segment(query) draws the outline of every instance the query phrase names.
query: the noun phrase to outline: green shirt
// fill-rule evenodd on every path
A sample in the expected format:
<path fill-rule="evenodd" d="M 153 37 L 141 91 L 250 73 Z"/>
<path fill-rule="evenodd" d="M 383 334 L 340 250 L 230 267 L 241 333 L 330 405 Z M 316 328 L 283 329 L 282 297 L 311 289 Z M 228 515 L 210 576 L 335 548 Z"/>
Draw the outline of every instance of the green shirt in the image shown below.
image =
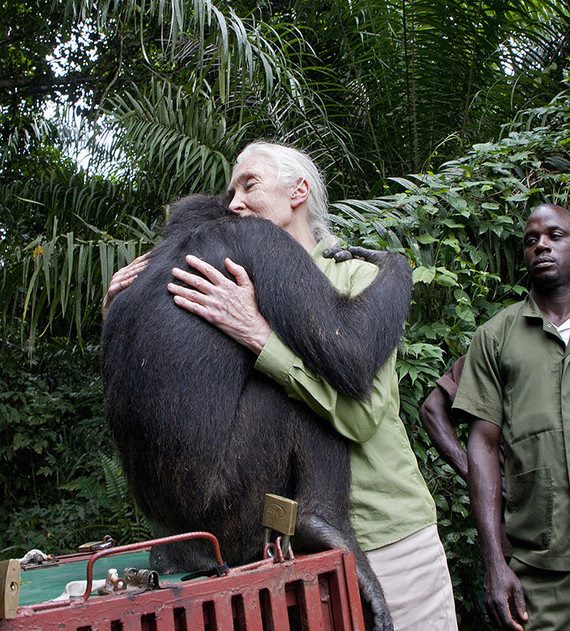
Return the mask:
<path fill-rule="evenodd" d="M 507 534 L 513 546 L 513 556 L 527 564 L 544 569 L 570 571 L 570 497 L 569 474 L 570 452 L 570 375 L 569 360 L 570 352 L 554 326 L 542 315 L 530 296 L 526 300 L 506 308 L 476 331 L 467 357 L 454 407 L 501 427 L 505 445 L 505 465 L 507 500 L 505 515 Z"/>
<path fill-rule="evenodd" d="M 402 422 L 399 417 L 399 395 L 394 353 L 376 375 L 369 401 L 358 401 L 334 390 L 325 380 L 308 369 L 273 332 L 257 360 L 256 368 L 283 386 L 290 397 L 303 401 L 317 414 L 331 423 L 337 431 L 350 441 L 350 450 L 352 481 L 352 520 L 362 550 L 371 550 L 400 540 L 436 522 L 435 505 L 419 469 Z M 311 253 L 317 265 L 340 292 L 354 296 L 370 284 L 378 272 L 377 266 L 361 260 L 354 260 L 338 263 L 321 255 L 326 245 L 321 241 Z"/>

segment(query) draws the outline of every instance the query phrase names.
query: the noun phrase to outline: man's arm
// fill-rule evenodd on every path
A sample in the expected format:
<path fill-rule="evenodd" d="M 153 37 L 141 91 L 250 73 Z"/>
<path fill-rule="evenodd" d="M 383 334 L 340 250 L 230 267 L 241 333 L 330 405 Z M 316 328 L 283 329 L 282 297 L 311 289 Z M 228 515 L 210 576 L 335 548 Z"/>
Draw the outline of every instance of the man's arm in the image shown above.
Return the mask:
<path fill-rule="evenodd" d="M 450 417 L 451 411 L 451 400 L 437 386 L 426 399 L 420 409 L 420 416 L 423 424 L 435 447 L 445 461 L 466 481 L 468 474 L 468 459 L 466 451 L 459 441 Z"/>
<path fill-rule="evenodd" d="M 477 419 L 472 423 L 468 445 L 469 485 L 472 508 L 482 543 L 486 571 L 485 582 L 487 604 L 491 612 L 504 628 L 519 631 L 524 631 L 523 625 L 528 619 L 522 586 L 519 580 L 504 559 L 501 544 L 501 482 L 499 448 L 501 428 L 488 421 Z"/>

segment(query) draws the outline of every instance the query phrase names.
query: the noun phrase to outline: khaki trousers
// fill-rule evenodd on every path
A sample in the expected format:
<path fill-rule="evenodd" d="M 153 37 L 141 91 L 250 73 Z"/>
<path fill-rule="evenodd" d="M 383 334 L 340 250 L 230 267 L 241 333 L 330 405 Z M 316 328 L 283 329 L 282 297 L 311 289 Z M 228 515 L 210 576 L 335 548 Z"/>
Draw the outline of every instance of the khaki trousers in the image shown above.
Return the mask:
<path fill-rule="evenodd" d="M 452 588 L 445 553 L 437 532 L 437 526 L 433 525 L 392 544 L 387 545 L 367 553 L 369 561 L 383 588 L 387 603 L 393 618 L 395 631 L 458 631 Z"/>
<path fill-rule="evenodd" d="M 528 565 L 512 557 L 509 565 L 522 583 L 529 617 L 528 622 L 524 625 L 525 631 L 570 631 L 570 572 L 545 570 Z"/>

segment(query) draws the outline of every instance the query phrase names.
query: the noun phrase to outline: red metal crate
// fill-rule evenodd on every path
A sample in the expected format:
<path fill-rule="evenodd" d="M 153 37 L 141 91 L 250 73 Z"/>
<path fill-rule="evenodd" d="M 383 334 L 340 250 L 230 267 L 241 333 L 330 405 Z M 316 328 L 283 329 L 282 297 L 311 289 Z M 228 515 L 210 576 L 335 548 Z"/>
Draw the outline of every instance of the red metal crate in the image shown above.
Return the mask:
<path fill-rule="evenodd" d="M 303 555 L 282 563 L 275 563 L 270 559 L 231 569 L 227 575 L 195 581 L 171 583 L 161 580 L 162 589 L 136 594 L 123 593 L 64 603 L 39 604 L 19 607 L 15 619 L 0 621 L 0 631 L 211 631 L 365 631 L 354 561 L 352 553 L 341 550 L 332 550 L 316 554 Z"/>

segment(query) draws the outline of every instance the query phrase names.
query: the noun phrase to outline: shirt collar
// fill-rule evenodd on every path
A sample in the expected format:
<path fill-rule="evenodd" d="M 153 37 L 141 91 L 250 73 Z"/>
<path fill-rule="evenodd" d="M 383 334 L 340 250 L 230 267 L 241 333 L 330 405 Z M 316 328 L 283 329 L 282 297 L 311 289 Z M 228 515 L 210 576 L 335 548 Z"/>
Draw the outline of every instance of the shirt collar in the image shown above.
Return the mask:
<path fill-rule="evenodd" d="M 543 330 L 547 333 L 554 336 L 564 344 L 569 351 L 570 347 L 566 343 L 560 335 L 555 325 L 550 322 L 542 313 L 529 293 L 525 300 L 522 310 L 522 315 L 527 318 L 541 321 Z"/>
<path fill-rule="evenodd" d="M 532 297 L 530 292 L 525 299 L 522 310 L 522 315 L 526 317 L 534 318 L 538 318 L 544 320 L 544 316 L 536 304 Z"/>

